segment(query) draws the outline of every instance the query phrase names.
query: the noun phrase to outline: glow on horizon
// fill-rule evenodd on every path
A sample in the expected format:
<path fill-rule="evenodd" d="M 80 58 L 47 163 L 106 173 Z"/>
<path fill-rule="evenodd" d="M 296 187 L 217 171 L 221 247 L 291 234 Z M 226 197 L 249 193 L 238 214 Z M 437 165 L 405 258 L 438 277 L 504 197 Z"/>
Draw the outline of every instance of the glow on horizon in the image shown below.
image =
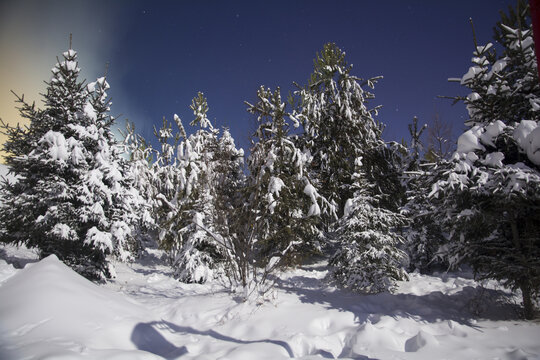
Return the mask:
<path fill-rule="evenodd" d="M 91 8 L 91 2 L 76 1 L 20 1 L 6 0 L 0 4 L 0 80 L 0 118 L 12 126 L 17 124 L 28 125 L 28 120 L 21 118 L 13 91 L 30 103 L 35 102 L 37 108 L 42 106 L 42 94 L 46 89 L 46 83 L 51 77 L 51 70 L 60 54 L 69 48 L 69 34 L 73 33 L 73 48 L 78 51 L 82 79 L 87 79 L 91 81 L 105 70 L 105 55 L 113 45 L 108 36 L 114 29 L 113 20 L 104 12 L 96 15 L 96 10 Z M 0 133 L 0 145 L 5 142 L 6 136 Z M 3 162 L 4 153 L 0 151 L 0 162 Z M 88 22 L 80 20 L 90 16 Z"/>

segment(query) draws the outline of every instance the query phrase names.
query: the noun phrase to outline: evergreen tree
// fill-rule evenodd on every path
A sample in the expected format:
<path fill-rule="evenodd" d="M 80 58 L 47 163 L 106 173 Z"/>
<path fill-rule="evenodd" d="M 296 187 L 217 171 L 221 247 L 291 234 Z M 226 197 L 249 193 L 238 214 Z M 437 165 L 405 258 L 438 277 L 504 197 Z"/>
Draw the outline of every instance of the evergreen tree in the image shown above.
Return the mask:
<path fill-rule="evenodd" d="M 207 116 L 208 109 L 207 100 L 201 92 L 193 100 L 190 107 L 196 118 L 189 124 L 200 128 L 188 137 L 179 117 L 175 115 L 174 119 L 178 127 L 178 132 L 173 135 L 172 124 L 164 120 L 162 128 L 154 132 L 162 144 L 154 168 L 158 191 L 155 217 L 160 225 L 160 246 L 169 252 L 176 276 L 179 280 L 187 282 L 205 282 L 224 270 L 229 260 L 230 247 L 224 241 L 230 234 L 233 210 L 242 205 L 239 193 L 244 181 L 243 168 L 243 151 L 236 148 L 233 138 L 226 129 L 220 138 L 219 131 L 213 127 Z"/>
<path fill-rule="evenodd" d="M 370 186 L 362 172 L 359 170 L 354 175 L 354 196 L 346 202 L 344 216 L 340 219 L 338 231 L 341 239 L 341 246 L 329 263 L 334 267 L 333 276 L 343 287 L 366 293 L 375 293 L 391 290 L 395 284 L 395 281 L 408 279 L 402 267 L 407 255 L 398 247 L 404 240 L 395 230 L 405 223 L 405 218 L 399 214 L 378 206 L 377 199 L 368 193 Z M 360 158 L 355 161 L 357 169 L 361 169 L 362 164 Z"/>
<path fill-rule="evenodd" d="M 136 230 L 135 236 L 146 241 L 154 241 L 154 233 L 157 228 L 157 218 L 154 216 L 157 205 L 156 197 L 158 193 L 155 181 L 154 173 L 152 165 L 154 153 L 152 146 L 140 135 L 135 133 L 135 125 L 131 123 L 127 122 L 126 127 L 126 131 L 121 133 L 124 138 L 124 153 L 129 155 L 128 166 L 129 177 L 133 179 L 133 187 L 138 191 L 139 197 L 143 205 L 139 207 L 140 209 L 140 220 Z"/>
<path fill-rule="evenodd" d="M 452 237 L 449 252 L 450 262 L 469 261 L 479 277 L 494 278 L 513 288 L 521 290 L 526 318 L 533 318 L 533 298 L 540 288 L 540 221 L 538 210 L 540 203 L 540 150 L 539 105 L 540 86 L 536 68 L 531 29 L 528 22 L 522 19 L 520 29 L 501 24 L 501 43 L 504 47 L 503 55 L 498 58 L 488 52 L 492 45 L 476 46 L 473 60 L 475 64 L 460 81 L 473 92 L 465 100 L 471 118 L 468 123 L 471 127 L 458 138 L 457 150 L 451 162 L 451 167 L 437 183 L 432 192 L 439 202 L 440 210 Z"/>
<path fill-rule="evenodd" d="M 537 121 L 524 120 L 513 125 L 505 125 L 500 121 L 481 126 L 475 126 L 476 142 L 482 149 L 467 149 L 462 143 L 451 162 L 452 168 L 444 173 L 444 178 L 436 183 L 433 193 L 437 197 L 438 209 L 452 236 L 448 253 L 449 261 L 452 265 L 465 261 L 471 264 L 480 278 L 495 278 L 514 289 L 521 289 L 526 317 L 530 319 L 533 315 L 532 299 L 540 288 L 540 218 L 537 210 L 540 203 L 540 160 L 536 154 L 540 152 L 540 129 Z M 521 132 L 525 126 L 534 126 L 533 130 L 528 132 L 524 148 L 520 144 Z M 473 139 L 470 129 L 459 138 Z"/>
<path fill-rule="evenodd" d="M 249 207 L 254 215 L 252 219 L 257 239 L 257 257 L 264 265 L 272 258 L 277 259 L 275 265 L 298 263 L 301 256 L 305 256 L 318 248 L 317 240 L 319 232 L 316 227 L 317 218 L 321 213 L 321 205 L 326 213 L 334 209 L 320 196 L 312 184 L 306 167 L 311 159 L 310 155 L 297 148 L 289 133 L 289 123 L 285 120 L 289 115 L 286 111 L 286 105 L 282 102 L 279 88 L 274 91 L 262 87 L 257 91 L 258 101 L 255 105 L 248 104 L 248 111 L 257 115 L 259 126 L 254 135 L 256 140 L 251 150 L 251 154 L 248 160 L 249 177 L 247 187 L 250 194 Z"/>
<path fill-rule="evenodd" d="M 177 216 L 177 209 L 179 202 L 183 199 L 186 182 L 186 169 L 181 166 L 178 157 L 179 142 L 182 138 L 183 126 L 179 118 L 175 115 L 175 121 L 180 131 L 173 134 L 172 124 L 163 117 L 162 126 L 158 129 L 154 127 L 154 133 L 160 145 L 160 149 L 156 151 L 156 159 L 152 165 L 150 170 L 153 175 L 152 183 L 156 193 L 153 212 L 153 216 L 159 232 L 158 239 L 161 247 L 173 253 L 178 250 L 177 246 L 178 230 L 185 226 L 185 219 Z"/>
<path fill-rule="evenodd" d="M 390 288 L 394 280 L 403 278 L 400 262 L 403 254 L 397 249 L 402 239 L 393 233 L 393 229 L 402 224 L 403 218 L 397 214 L 403 191 L 399 178 L 401 153 L 398 146 L 387 146 L 382 137 L 383 126 L 374 119 L 378 108 L 368 109 L 367 104 L 375 96 L 362 88 L 365 84 L 372 89 L 378 78 L 365 81 L 350 74 L 353 67 L 346 62 L 344 52 L 330 42 L 315 59 L 314 70 L 308 85 L 299 91 L 300 105 L 293 117 L 302 125 L 304 132 L 299 138 L 299 143 L 314 156 L 307 172 L 314 178 L 315 187 L 336 206 L 340 220 L 328 219 L 324 230 L 337 230 L 337 240 L 338 250 L 331 260 L 334 276 L 341 285 L 366 292 L 375 292 Z"/>
<path fill-rule="evenodd" d="M 444 177 L 443 173 L 448 167 L 448 163 L 443 160 L 437 163 L 422 163 L 418 171 L 410 172 L 405 175 L 407 179 L 407 201 L 401 211 L 408 219 L 408 226 L 404 229 L 405 249 L 409 258 L 409 270 L 430 271 L 448 267 L 448 262 L 444 255 L 448 239 L 443 225 L 447 220 L 443 216 L 437 200 L 429 196 L 433 185 L 439 180 Z"/>
<path fill-rule="evenodd" d="M 527 6 L 521 2 L 517 3 L 522 5 L 511 17 L 504 17 L 495 29 L 496 34 L 495 38 L 503 48 L 502 54 L 498 56 L 494 43 L 489 43 L 484 46 L 478 45 L 475 37 L 475 49 L 472 60 L 473 65 L 461 79 L 454 79 L 472 91 L 466 98 L 456 97 L 456 101 L 462 100 L 467 107 L 471 119 L 465 124 L 469 126 L 480 125 L 499 119 L 507 124 L 518 119 L 535 119 L 540 108 L 540 87 L 537 70 L 533 65 L 537 61 L 534 52 L 534 44 Z"/>
<path fill-rule="evenodd" d="M 314 70 L 308 85 L 299 91 L 300 99 L 300 107 L 293 118 L 298 120 L 305 130 L 300 138 L 302 147 L 308 149 L 314 157 L 309 170 L 316 181 L 316 187 L 320 190 L 322 195 L 336 205 L 339 217 L 343 214 L 344 204 L 354 193 L 353 187 L 354 161 L 361 156 L 363 171 L 369 183 L 377 185 L 370 190 L 381 197 L 381 205 L 397 208 L 395 195 L 400 193 L 398 174 L 394 172 L 391 153 L 381 138 L 382 126 L 372 118 L 378 108 L 368 109 L 367 102 L 374 98 L 373 94 L 363 89 L 364 84 L 373 89 L 378 77 L 364 81 L 351 74 L 352 66 L 345 61 L 345 53 L 332 43 L 327 43 L 314 61 Z"/>
<path fill-rule="evenodd" d="M 215 182 L 215 165 L 214 157 L 216 153 L 218 144 L 218 130 L 214 129 L 207 115 L 208 107 L 207 102 L 202 93 L 198 93 L 198 97 L 194 98 L 190 107 L 193 111 L 195 118 L 189 125 L 194 126 L 199 126 L 199 130 L 179 146 L 186 145 L 179 157 L 182 166 L 188 175 L 184 197 L 181 201 L 178 216 L 189 221 L 186 226 L 179 230 L 180 250 L 175 260 L 176 275 L 181 280 L 187 282 L 204 282 L 213 277 L 213 272 L 224 259 L 223 248 L 216 240 L 217 231 L 214 220 L 216 215 Z"/>
<path fill-rule="evenodd" d="M 236 147 L 234 140 L 228 129 L 224 128 L 221 136 L 218 141 L 217 148 L 213 158 L 214 164 L 214 170 L 213 187 L 215 194 L 214 200 L 215 204 L 214 225 L 218 234 L 225 239 L 229 239 L 237 229 L 238 217 L 239 211 L 244 205 L 244 193 L 246 178 L 244 171 L 244 151 Z"/>
<path fill-rule="evenodd" d="M 8 154 L 6 160 L 11 172 L 18 177 L 15 183 L 3 182 L 2 187 L 3 202 L 0 208 L 1 237 L 3 242 L 16 243 L 38 248 L 42 257 L 54 254 L 81 274 L 93 279 L 108 277 L 114 274 L 107 259 L 108 255 L 114 255 L 123 260 L 131 258 L 137 247 L 131 232 L 134 223 L 138 222 L 138 193 L 132 189 L 132 180 L 124 175 L 127 168 L 110 128 L 114 119 L 108 115 L 110 103 L 105 92 L 109 86 L 104 77 L 86 86 L 78 80 L 79 70 L 76 52 L 71 49 L 63 54 L 63 58 L 52 70 L 53 75 L 44 98 L 45 108 L 40 110 L 26 103 L 20 97 L 22 115 L 30 120 L 29 128 L 7 128 L 10 137 L 4 147 Z"/>
<path fill-rule="evenodd" d="M 428 195 L 431 191 L 431 187 L 438 179 L 439 170 L 445 167 L 446 163 L 443 157 L 436 157 L 437 162 L 433 163 L 422 160 L 422 151 L 424 147 L 421 138 L 424 131 L 430 129 L 426 124 L 419 129 L 418 120 L 415 116 L 412 123 L 408 126 L 411 139 L 411 145 L 407 152 L 408 154 L 404 161 L 403 184 L 406 190 L 407 200 L 401 210 L 408 219 L 408 225 L 404 228 L 405 248 L 409 258 L 409 267 L 412 271 L 416 269 L 424 271 L 439 267 L 445 263 L 439 254 L 441 246 L 445 245 L 446 239 L 439 223 L 437 209 Z"/>

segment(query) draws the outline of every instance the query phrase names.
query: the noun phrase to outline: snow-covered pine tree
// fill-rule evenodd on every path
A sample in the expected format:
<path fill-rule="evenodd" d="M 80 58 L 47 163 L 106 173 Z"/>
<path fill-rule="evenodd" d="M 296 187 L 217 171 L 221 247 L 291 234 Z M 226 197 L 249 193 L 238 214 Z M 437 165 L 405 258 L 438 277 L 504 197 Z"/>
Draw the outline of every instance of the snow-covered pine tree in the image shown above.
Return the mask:
<path fill-rule="evenodd" d="M 174 262 L 177 277 L 182 281 L 189 282 L 204 282 L 213 277 L 215 271 L 224 260 L 224 250 L 214 222 L 216 215 L 216 206 L 215 169 L 216 163 L 214 158 L 218 147 L 218 130 L 214 129 L 207 116 L 208 108 L 207 101 L 203 94 L 199 92 L 190 106 L 196 118 L 189 125 L 198 126 L 200 128 L 179 146 L 186 145 L 180 152 L 179 157 L 180 165 L 186 172 L 186 181 L 184 197 L 179 204 L 179 216 L 189 222 L 178 232 L 181 245 L 179 252 Z"/>
<path fill-rule="evenodd" d="M 317 249 L 318 231 L 316 227 L 317 218 L 322 212 L 331 212 L 334 208 L 318 194 L 309 177 L 307 166 L 311 160 L 311 156 L 297 148 L 289 133 L 289 124 L 286 119 L 289 115 L 286 111 L 286 104 L 281 101 L 280 88 L 272 91 L 261 86 L 257 93 L 258 101 L 253 105 L 247 103 L 249 112 L 257 115 L 258 127 L 254 135 L 255 140 L 247 163 L 250 175 L 248 179 L 247 189 L 250 195 L 248 199 L 251 223 L 256 239 L 255 251 L 257 260 L 264 267 L 269 261 L 273 261 L 272 266 L 277 266 L 299 262 L 300 258 Z"/>
<path fill-rule="evenodd" d="M 476 37 L 474 35 L 475 47 L 472 60 L 473 65 L 461 78 L 449 80 L 455 81 L 468 88 L 472 92 L 466 97 L 455 97 L 456 101 L 463 101 L 467 107 L 470 118 L 466 125 L 471 126 L 487 123 L 499 119 L 506 123 L 519 119 L 534 119 L 540 108 L 539 87 L 537 69 L 530 65 L 536 61 L 534 50 L 534 43 L 527 4 L 522 1 L 518 1 L 518 7 L 514 15 L 509 17 L 503 14 L 502 20 L 495 28 L 495 39 L 503 48 L 502 54 L 498 55 L 495 47 L 492 42 L 480 47 L 477 43 Z"/>
<path fill-rule="evenodd" d="M 217 148 L 213 158 L 214 166 L 213 188 L 215 195 L 214 199 L 215 203 L 215 208 L 214 225 L 218 234 L 225 239 L 230 239 L 237 236 L 233 234 L 238 228 L 238 222 L 241 221 L 239 213 L 244 205 L 244 191 L 246 179 L 244 172 L 244 151 L 236 147 L 234 139 L 227 128 L 224 128 L 221 136 L 218 141 Z"/>
<path fill-rule="evenodd" d="M 173 134 L 173 125 L 163 117 L 162 126 L 158 129 L 154 126 L 154 134 L 160 145 L 160 149 L 156 151 L 156 158 L 152 165 L 150 170 L 153 175 L 152 181 L 153 187 L 156 192 L 153 213 L 153 218 L 156 224 L 159 235 L 158 238 L 160 246 L 173 254 L 178 250 L 178 230 L 185 226 L 184 219 L 177 216 L 177 211 L 178 203 L 183 197 L 185 185 L 185 170 L 180 164 L 178 157 L 179 142 L 181 139 L 186 140 L 184 128 L 179 118 L 175 115 L 175 122 L 178 127 L 178 131 Z"/>
<path fill-rule="evenodd" d="M 122 261 L 132 260 L 139 250 L 139 240 L 134 235 L 138 232 L 146 204 L 138 191 L 134 186 L 134 180 L 133 173 L 129 171 L 129 164 L 123 156 L 123 145 L 117 141 L 111 129 L 115 119 L 109 115 L 111 104 L 106 92 L 110 87 L 104 76 L 87 85 L 89 99 L 84 109 L 85 115 L 89 117 L 92 121 L 86 132 L 75 126 L 76 130 L 83 141 L 82 145 L 93 154 L 93 162 L 89 160 L 89 171 L 85 175 L 84 183 L 80 188 L 80 192 L 89 196 L 87 205 L 89 209 L 86 215 L 82 209 L 80 217 L 84 221 L 88 217 L 96 216 L 94 210 L 99 202 L 104 212 L 104 218 L 98 220 L 99 224 L 105 225 L 96 227 L 112 237 L 113 248 L 112 254 Z M 98 172 L 103 173 L 101 183 L 95 182 Z"/>
<path fill-rule="evenodd" d="M 311 152 L 313 158 L 308 171 L 316 180 L 315 184 L 323 196 L 335 204 L 341 219 L 337 224 L 332 224 L 336 219 L 329 220 L 325 230 L 331 229 L 333 225 L 337 225 L 339 237 L 337 241 L 340 249 L 332 259 L 336 279 L 343 285 L 370 291 L 378 291 L 389 286 L 390 282 L 375 284 L 362 283 L 356 276 L 359 266 L 370 267 L 376 272 L 383 268 L 381 262 L 373 257 L 361 255 L 371 247 L 379 248 L 380 241 L 387 242 L 397 252 L 397 244 L 384 240 L 374 233 L 373 237 L 359 238 L 359 225 L 357 218 L 363 212 L 367 220 L 372 215 L 381 215 L 384 221 L 389 221 L 386 225 L 366 224 L 366 231 L 372 231 L 378 226 L 384 226 L 386 230 L 398 225 L 400 221 L 394 221 L 400 216 L 393 212 L 398 210 L 403 192 L 400 182 L 397 148 L 387 146 L 381 137 L 383 126 L 374 119 L 378 108 L 368 109 L 367 104 L 375 96 L 361 87 L 366 85 L 373 89 L 378 77 L 365 81 L 351 74 L 352 66 L 346 62 L 344 52 L 332 43 L 327 43 L 315 59 L 314 70 L 308 85 L 296 93 L 300 96 L 299 107 L 293 116 L 302 125 L 304 132 L 299 138 L 301 146 Z M 358 190 L 357 175 L 361 173 L 362 183 L 365 187 L 360 194 Z M 370 280 L 379 281 L 390 273 L 382 271 L 380 280 L 373 276 Z M 354 211 L 349 208 L 345 217 L 345 205 L 354 203 Z M 393 235 L 389 234 L 388 239 L 394 239 Z M 367 261 L 363 265 L 356 261 Z M 366 276 L 363 280 L 370 281 Z M 396 264 L 390 263 L 391 268 Z"/>
<path fill-rule="evenodd" d="M 353 196 L 353 176 L 355 172 L 354 161 L 361 156 L 363 160 L 363 171 L 369 183 L 377 185 L 370 190 L 381 196 L 381 205 L 395 207 L 395 194 L 401 194 L 398 176 L 393 170 L 392 161 L 392 154 L 381 139 L 382 126 L 372 117 L 377 114 L 378 107 L 369 110 L 367 106 L 368 101 L 374 98 L 373 94 L 363 89 L 362 86 L 373 88 L 378 78 L 373 78 L 365 81 L 351 74 L 352 67 L 345 59 L 345 53 L 332 43 L 327 43 L 314 62 L 314 70 L 308 85 L 298 91 L 300 107 L 294 114 L 293 119 L 298 119 L 305 131 L 300 138 L 301 142 L 300 147 L 309 150 L 313 157 L 309 171 L 317 181 L 316 186 L 324 197 L 333 202 L 337 206 L 338 215 L 342 216 L 345 202 Z"/>
<path fill-rule="evenodd" d="M 169 139 L 173 138 L 171 125 L 165 122 L 161 130 L 155 132 L 161 138 L 162 150 L 158 157 L 157 172 L 161 174 L 161 192 L 158 196 L 161 212 L 164 216 L 160 233 L 161 246 L 169 251 L 176 276 L 183 282 L 204 282 L 211 278 L 216 270 L 222 270 L 226 256 L 226 248 L 221 240 L 229 231 L 229 212 L 233 206 L 239 206 L 236 189 L 243 183 L 243 152 L 235 147 L 234 140 L 227 130 L 219 139 L 219 131 L 213 127 L 207 116 L 208 109 L 207 100 L 201 92 L 193 100 L 190 107 L 196 118 L 189 124 L 200 128 L 188 137 L 179 117 L 174 116 L 180 132 L 174 139 L 184 139 L 176 146 L 169 145 Z"/>
<path fill-rule="evenodd" d="M 157 221 L 154 215 L 158 204 L 156 198 L 158 192 L 155 181 L 153 162 L 154 152 L 152 146 L 139 134 L 135 133 L 135 124 L 127 121 L 125 132 L 121 132 L 124 139 L 123 143 L 124 149 L 124 153 L 128 154 L 128 168 L 129 176 L 133 181 L 133 187 L 137 190 L 143 205 L 140 208 L 140 219 L 139 224 L 135 230 L 135 236 L 143 240 L 152 242 L 155 237 L 153 233 L 157 228 Z"/>
<path fill-rule="evenodd" d="M 433 269 L 442 265 L 442 258 L 437 256 L 440 248 L 446 241 L 440 226 L 436 220 L 437 216 L 437 209 L 428 195 L 433 184 L 437 181 L 436 177 L 442 167 L 447 166 L 444 158 L 436 156 L 437 162 L 431 163 L 421 159 L 424 148 L 421 139 L 422 134 L 425 129 L 429 129 L 428 125 L 424 125 L 419 130 L 417 117 L 414 117 L 412 123 L 408 126 L 411 139 L 411 144 L 408 151 L 408 156 L 404 159 L 403 184 L 406 190 L 407 200 L 401 210 L 408 219 L 408 223 L 404 230 L 405 248 L 409 258 L 409 269 L 413 270 L 417 269 L 424 271 Z"/>
<path fill-rule="evenodd" d="M 448 269 L 448 260 L 445 256 L 448 239 L 447 229 L 443 225 L 447 220 L 440 208 L 438 202 L 430 196 L 432 186 L 443 177 L 443 173 L 448 167 L 448 163 L 443 160 L 437 163 L 429 163 L 421 164 L 420 170 L 406 175 L 409 180 L 407 187 L 407 201 L 401 210 L 408 220 L 408 226 L 404 227 L 403 235 L 405 239 L 405 249 L 409 258 L 409 269 L 425 272 L 430 272 L 434 270 Z"/>
<path fill-rule="evenodd" d="M 448 255 L 452 263 L 466 261 L 472 265 L 479 277 L 498 279 L 511 288 L 521 290 L 526 318 L 532 318 L 534 313 L 532 298 L 540 291 L 540 169 L 540 106 L 540 86 L 537 72 L 530 24 L 524 13 L 518 10 L 520 27 L 515 28 L 507 24 L 501 24 L 501 45 L 505 48 L 501 57 L 496 57 L 491 43 L 484 46 L 476 46 L 472 66 L 460 82 L 473 92 L 464 100 L 471 116 L 468 123 L 471 127 L 459 137 L 456 151 L 451 162 L 452 168 L 444 173 L 445 178 L 437 182 L 431 193 L 438 199 L 441 212 L 447 220 L 447 226 L 451 230 L 452 240 Z"/>
<path fill-rule="evenodd" d="M 7 130 L 11 136 L 3 148 L 8 152 L 6 159 L 12 173 L 18 177 L 16 183 L 2 183 L 3 202 L 0 208 L 1 237 L 3 242 L 22 243 L 39 249 L 42 257 L 54 254 L 81 274 L 92 279 L 100 279 L 114 275 L 107 256 L 114 255 L 123 260 L 130 259 L 137 245 L 131 235 L 132 226 L 137 220 L 137 192 L 132 189 L 130 180 L 124 176 L 126 167 L 110 128 L 114 119 L 108 115 L 110 103 L 105 92 L 109 87 L 104 77 L 86 86 L 78 80 L 79 70 L 76 52 L 71 49 L 63 53 L 63 58 L 52 70 L 53 74 L 44 97 L 45 108 L 41 111 L 19 99 L 22 104 L 21 114 L 30 120 L 30 126 L 25 130 L 19 128 Z"/>
<path fill-rule="evenodd" d="M 245 175 L 243 171 L 244 161 L 244 151 L 236 147 L 234 139 L 228 129 L 224 128 L 217 145 L 217 150 L 214 155 L 215 167 L 214 166 L 216 192 L 220 199 L 219 203 L 224 203 L 218 207 L 224 209 L 241 206 L 244 199 L 239 195 L 244 186 L 245 180 Z"/>
<path fill-rule="evenodd" d="M 405 218 L 398 213 L 379 207 L 377 199 L 370 194 L 369 188 L 373 186 L 369 184 L 361 170 L 362 165 L 360 157 L 354 161 L 358 171 L 354 175 L 354 181 L 353 186 L 355 190 L 354 196 L 346 202 L 344 216 L 340 219 L 338 231 L 341 246 L 331 260 L 330 265 L 334 267 L 332 274 L 340 285 L 349 289 L 366 293 L 375 293 L 392 290 L 396 281 L 408 279 L 403 267 L 407 256 L 399 247 L 403 242 L 402 236 L 398 234 L 396 230 L 405 223 Z"/>

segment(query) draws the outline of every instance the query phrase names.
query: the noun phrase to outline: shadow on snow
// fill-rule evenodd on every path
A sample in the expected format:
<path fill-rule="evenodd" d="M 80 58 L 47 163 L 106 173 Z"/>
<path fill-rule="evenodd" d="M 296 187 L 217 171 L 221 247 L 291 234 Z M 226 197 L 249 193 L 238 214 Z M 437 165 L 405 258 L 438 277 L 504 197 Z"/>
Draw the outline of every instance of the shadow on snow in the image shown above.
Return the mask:
<path fill-rule="evenodd" d="M 330 309 L 353 313 L 360 324 L 378 317 L 385 315 L 395 317 L 407 317 L 432 323 L 444 320 L 451 320 L 463 325 L 479 329 L 472 321 L 475 318 L 490 320 L 515 320 L 520 318 L 520 306 L 512 302 L 512 296 L 502 291 L 477 287 L 467 286 L 458 292 L 450 295 L 437 290 L 424 295 L 383 293 L 377 294 L 361 294 L 339 289 L 328 291 L 323 281 L 303 276 L 294 276 L 286 281 L 277 283 L 277 287 L 287 292 L 296 294 L 303 303 L 318 304 Z"/>
<path fill-rule="evenodd" d="M 157 329 L 175 334 L 208 336 L 217 340 L 239 344 L 268 343 L 283 347 L 290 357 L 295 357 L 289 344 L 283 341 L 267 339 L 257 340 L 244 340 L 238 339 L 225 335 L 219 333 L 213 330 L 207 330 L 203 331 L 195 329 L 191 327 L 176 325 L 167 321 L 162 320 L 145 323 L 138 323 L 133 330 L 131 337 L 131 341 L 136 345 L 139 350 L 143 350 L 168 359 L 175 359 L 187 353 L 186 346 L 177 347 L 164 338 Z"/>

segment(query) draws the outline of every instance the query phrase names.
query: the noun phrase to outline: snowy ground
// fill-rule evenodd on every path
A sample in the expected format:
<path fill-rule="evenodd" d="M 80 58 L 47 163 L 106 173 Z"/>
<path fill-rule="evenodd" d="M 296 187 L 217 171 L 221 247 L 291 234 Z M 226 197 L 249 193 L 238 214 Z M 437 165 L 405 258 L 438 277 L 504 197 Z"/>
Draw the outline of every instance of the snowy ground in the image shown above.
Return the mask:
<path fill-rule="evenodd" d="M 400 283 L 397 293 L 363 296 L 342 291 L 323 281 L 327 270 L 323 262 L 281 274 L 274 300 L 261 304 L 239 302 L 218 284 L 190 285 L 179 283 L 170 277 L 170 272 L 160 259 L 159 251 L 149 251 L 139 262 L 129 265 L 117 264 L 118 278 L 103 285 L 96 285 L 79 276 L 52 256 L 36 263 L 34 253 L 29 250 L 0 246 L 0 359 L 247 359 L 381 359 L 540 359 L 540 323 L 518 320 L 516 300 L 492 281 L 481 287 L 469 277 L 446 274 L 439 277 L 412 274 L 410 282 Z"/>

